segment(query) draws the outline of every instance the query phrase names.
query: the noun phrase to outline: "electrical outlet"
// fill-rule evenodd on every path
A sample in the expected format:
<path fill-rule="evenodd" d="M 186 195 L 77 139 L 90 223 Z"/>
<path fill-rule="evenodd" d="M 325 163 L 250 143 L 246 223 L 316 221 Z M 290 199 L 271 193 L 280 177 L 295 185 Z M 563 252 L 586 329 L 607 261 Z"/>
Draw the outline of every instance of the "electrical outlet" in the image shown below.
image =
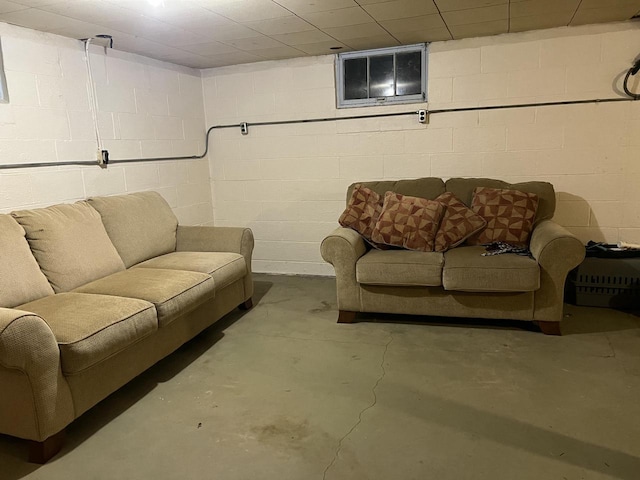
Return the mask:
<path fill-rule="evenodd" d="M 242 122 L 240 125 L 240 127 L 242 135 L 248 135 L 248 126 L 247 122 Z"/>
<path fill-rule="evenodd" d="M 426 110 L 420 110 L 416 113 L 418 113 L 418 122 L 423 124 L 428 123 L 428 115 Z"/>

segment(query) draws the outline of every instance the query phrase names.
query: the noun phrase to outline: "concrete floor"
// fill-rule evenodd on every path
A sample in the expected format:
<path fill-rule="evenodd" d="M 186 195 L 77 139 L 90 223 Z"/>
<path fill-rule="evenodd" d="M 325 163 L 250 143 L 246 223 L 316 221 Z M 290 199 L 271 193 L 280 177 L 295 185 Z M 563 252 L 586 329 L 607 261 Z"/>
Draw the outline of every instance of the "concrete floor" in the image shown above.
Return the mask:
<path fill-rule="evenodd" d="M 351 325 L 336 325 L 334 279 L 256 275 L 256 307 L 248 312 L 236 311 L 92 409 L 69 427 L 65 449 L 44 467 L 26 463 L 26 443 L 0 435 L 0 479 L 224 479 L 362 479 L 509 480 L 640 479 L 640 317 L 606 309 L 567 306 L 563 337 L 547 337 L 526 324 L 392 316 L 364 316 L 367 321 Z"/>

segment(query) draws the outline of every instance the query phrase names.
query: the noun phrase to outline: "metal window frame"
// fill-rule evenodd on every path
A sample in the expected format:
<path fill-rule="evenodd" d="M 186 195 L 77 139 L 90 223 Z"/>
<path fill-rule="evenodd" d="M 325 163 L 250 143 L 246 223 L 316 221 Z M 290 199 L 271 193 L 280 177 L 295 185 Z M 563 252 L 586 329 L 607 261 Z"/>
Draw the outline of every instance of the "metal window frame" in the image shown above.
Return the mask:
<path fill-rule="evenodd" d="M 0 103 L 9 103 L 9 96 L 7 83 L 4 68 L 3 57 L 2 44 L 0 38 Z"/>
<path fill-rule="evenodd" d="M 336 108 L 342 108 L 404 104 L 413 103 L 422 103 L 427 101 L 428 54 L 428 45 L 424 43 L 411 45 L 342 53 L 336 55 L 335 62 L 336 88 Z M 412 95 L 392 96 L 362 99 L 345 100 L 344 96 L 345 92 L 345 84 L 344 61 L 349 59 L 362 58 L 367 58 L 367 87 L 369 90 L 370 64 L 369 57 L 384 55 L 393 55 L 394 69 L 394 92 L 396 91 L 397 85 L 397 76 L 396 53 L 416 52 L 420 50 L 422 59 L 421 93 Z"/>

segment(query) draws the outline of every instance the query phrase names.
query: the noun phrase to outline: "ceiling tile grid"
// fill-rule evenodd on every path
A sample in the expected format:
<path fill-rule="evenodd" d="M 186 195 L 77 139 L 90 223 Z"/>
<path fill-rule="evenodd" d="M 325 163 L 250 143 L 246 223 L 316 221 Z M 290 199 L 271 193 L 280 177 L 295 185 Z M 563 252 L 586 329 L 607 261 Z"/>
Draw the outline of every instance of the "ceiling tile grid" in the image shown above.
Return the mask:
<path fill-rule="evenodd" d="M 114 40 L 114 48 L 196 68 L 206 68 L 237 64 L 426 42 L 465 38 L 564 26 L 627 20 L 640 14 L 640 0 L 498 0 L 0 0 L 0 21 L 74 38 L 86 38 L 101 34 L 111 34 Z"/>

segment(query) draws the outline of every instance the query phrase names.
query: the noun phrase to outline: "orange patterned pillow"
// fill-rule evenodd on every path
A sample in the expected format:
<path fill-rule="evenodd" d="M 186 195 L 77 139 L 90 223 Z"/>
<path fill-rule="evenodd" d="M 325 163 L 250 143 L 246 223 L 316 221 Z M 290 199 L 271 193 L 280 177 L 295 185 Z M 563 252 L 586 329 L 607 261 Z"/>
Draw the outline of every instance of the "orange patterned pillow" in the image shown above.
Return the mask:
<path fill-rule="evenodd" d="M 344 227 L 351 228 L 361 234 L 366 240 L 371 241 L 371 235 L 382 209 L 382 200 L 379 194 L 368 188 L 360 184 L 356 184 L 346 209 L 339 218 L 339 224 Z"/>
<path fill-rule="evenodd" d="M 516 190 L 504 189 L 497 189 L 482 187 L 476 187 L 474 191 L 471 209 L 487 221 L 487 227 L 476 235 L 470 238 L 468 243 L 472 245 L 479 245 L 499 241 L 520 246 L 528 246 L 529 238 L 532 231 L 539 200 L 537 195 Z"/>
<path fill-rule="evenodd" d="M 372 240 L 377 243 L 401 247 L 411 250 L 422 251 L 434 251 L 435 237 L 441 219 L 446 207 L 438 202 L 421 198 L 403 195 L 391 192 L 386 192 L 382 210 L 372 234 Z"/>
<path fill-rule="evenodd" d="M 446 205 L 446 209 L 435 238 L 435 252 L 442 252 L 455 247 L 461 244 L 467 239 L 484 228 L 487 224 L 486 220 L 471 210 L 451 192 L 445 192 L 434 200 Z"/>

